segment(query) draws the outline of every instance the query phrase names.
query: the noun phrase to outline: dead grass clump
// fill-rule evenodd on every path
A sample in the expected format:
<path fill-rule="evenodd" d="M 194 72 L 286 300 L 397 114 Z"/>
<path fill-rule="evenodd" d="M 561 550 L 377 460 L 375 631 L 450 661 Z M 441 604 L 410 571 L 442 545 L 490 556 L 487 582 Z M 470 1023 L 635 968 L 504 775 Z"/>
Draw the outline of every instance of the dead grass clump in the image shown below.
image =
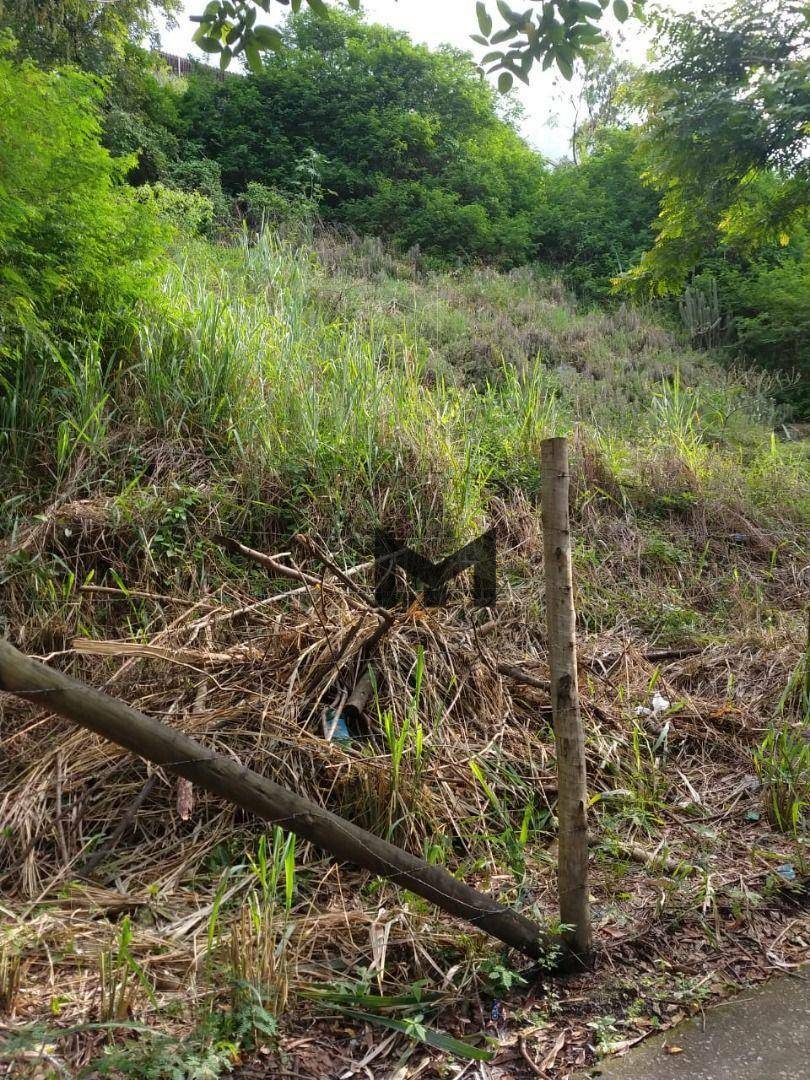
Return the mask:
<path fill-rule="evenodd" d="M 145 1019 L 181 1033 L 191 1030 L 195 1000 L 238 1017 L 239 1037 L 272 1047 L 318 1013 L 318 994 L 406 993 L 415 980 L 446 992 L 445 972 L 454 970 L 453 1000 L 485 992 L 493 965 L 483 939 L 445 921 L 419 901 L 288 841 L 197 790 L 180 798 L 176 779 L 7 697 L 2 699 L 3 801 L 0 805 L 0 877 L 6 905 L 27 927 L 18 947 L 29 974 L 15 996 L 23 1019 L 43 1018 L 49 996 L 60 993 L 60 1024 L 97 1017 Z M 439 612 L 412 602 L 366 656 L 377 621 L 357 597 L 327 575 L 324 585 L 286 604 L 239 595 L 212 607 L 188 606 L 146 640 L 77 641 L 59 662 L 245 764 L 394 838 L 539 917 L 554 916 L 554 757 L 543 636 L 529 615 L 535 593 L 517 582 L 507 589 L 492 620 L 476 628 L 462 600 Z M 582 640 L 582 681 L 594 815 L 594 877 L 599 947 L 613 965 L 633 964 L 633 948 L 662 924 L 732 904 L 742 869 L 750 888 L 776 888 L 778 866 L 794 858 L 791 837 L 774 838 L 765 819 L 750 816 L 760 797 L 751 783 L 751 748 L 759 741 L 800 647 L 789 633 L 681 654 L 631 641 L 616 628 Z M 348 744 L 326 741 L 323 722 L 327 709 L 338 708 L 370 663 L 377 691 L 350 725 Z M 653 731 L 636 718 L 654 688 L 670 700 L 669 712 Z M 534 539 L 528 510 L 512 538 L 530 566 Z M 465 1032 L 439 1002 L 431 1008 L 446 1031 Z M 661 886 L 660 860 L 685 868 Z M 531 686 L 499 671 L 505 664 L 528 674 Z M 772 858 L 750 860 L 752 850 L 780 853 Z M 82 868 L 101 850 L 87 883 Z"/>
<path fill-rule="evenodd" d="M 483 386 L 492 381 L 503 361 L 502 347 L 490 340 L 475 335 L 470 338 L 451 342 L 440 354 L 442 360 L 448 364 L 451 370 L 460 374 L 463 379 L 473 385 Z"/>
<path fill-rule="evenodd" d="M 525 360 L 530 362 L 539 361 L 550 366 L 556 365 L 558 353 L 558 342 L 555 334 L 547 328 L 529 325 L 521 330 L 519 336 L 519 347 Z"/>

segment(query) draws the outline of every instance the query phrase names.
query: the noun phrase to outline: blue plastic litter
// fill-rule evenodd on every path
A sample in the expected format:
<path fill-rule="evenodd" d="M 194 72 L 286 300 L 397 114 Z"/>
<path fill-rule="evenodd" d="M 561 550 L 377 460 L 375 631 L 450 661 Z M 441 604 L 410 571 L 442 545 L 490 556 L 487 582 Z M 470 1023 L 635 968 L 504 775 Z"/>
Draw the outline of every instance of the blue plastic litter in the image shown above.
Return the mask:
<path fill-rule="evenodd" d="M 326 724 L 327 732 L 332 731 L 330 741 L 341 743 L 351 743 L 352 738 L 345 721 L 342 715 L 336 715 L 335 710 L 330 708 L 326 713 Z"/>

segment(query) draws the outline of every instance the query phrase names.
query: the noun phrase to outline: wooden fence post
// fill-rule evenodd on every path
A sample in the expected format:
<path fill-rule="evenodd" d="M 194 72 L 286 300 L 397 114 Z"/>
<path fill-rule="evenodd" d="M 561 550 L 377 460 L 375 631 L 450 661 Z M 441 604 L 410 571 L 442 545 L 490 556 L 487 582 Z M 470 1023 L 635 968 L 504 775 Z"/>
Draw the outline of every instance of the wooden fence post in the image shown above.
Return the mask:
<path fill-rule="evenodd" d="M 565 438 L 545 439 L 541 445 L 542 485 L 542 510 L 549 660 L 551 681 L 551 698 L 556 747 L 558 780 L 558 883 L 560 922 L 574 928 L 566 934 L 569 947 L 582 965 L 590 963 L 592 940 L 588 893 L 587 787 L 586 782 L 585 739 L 579 704 L 569 511 L 569 479 L 567 442 Z"/>

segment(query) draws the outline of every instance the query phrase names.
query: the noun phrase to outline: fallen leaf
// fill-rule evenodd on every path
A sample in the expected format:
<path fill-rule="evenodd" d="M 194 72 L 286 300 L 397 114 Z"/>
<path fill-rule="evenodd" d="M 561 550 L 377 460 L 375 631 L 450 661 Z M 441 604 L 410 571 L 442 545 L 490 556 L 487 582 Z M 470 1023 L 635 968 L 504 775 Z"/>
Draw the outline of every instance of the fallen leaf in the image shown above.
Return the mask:
<path fill-rule="evenodd" d="M 541 1070 L 546 1071 L 552 1067 L 558 1055 L 565 1045 L 566 1037 L 566 1033 L 564 1030 L 559 1036 L 551 1050 L 546 1055 L 543 1059 L 540 1066 Z"/>

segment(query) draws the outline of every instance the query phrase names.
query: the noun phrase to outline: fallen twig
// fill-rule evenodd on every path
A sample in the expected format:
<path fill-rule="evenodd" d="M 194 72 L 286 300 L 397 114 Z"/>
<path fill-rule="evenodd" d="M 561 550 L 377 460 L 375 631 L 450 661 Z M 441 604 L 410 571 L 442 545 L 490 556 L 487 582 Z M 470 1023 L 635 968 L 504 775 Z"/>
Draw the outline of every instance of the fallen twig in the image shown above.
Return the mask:
<path fill-rule="evenodd" d="M 77 871 L 80 876 L 87 878 L 92 878 L 93 873 L 105 858 L 112 853 L 126 831 L 133 823 L 139 811 L 151 793 L 157 781 L 157 774 L 153 773 L 147 779 L 108 840 L 97 848 Z"/>
<path fill-rule="evenodd" d="M 619 851 L 645 866 L 653 866 L 658 865 L 668 873 L 678 873 L 683 874 L 695 872 L 699 868 L 686 861 L 667 854 L 661 850 L 662 845 L 652 851 L 637 842 L 629 840 L 622 840 L 615 843 Z"/>

